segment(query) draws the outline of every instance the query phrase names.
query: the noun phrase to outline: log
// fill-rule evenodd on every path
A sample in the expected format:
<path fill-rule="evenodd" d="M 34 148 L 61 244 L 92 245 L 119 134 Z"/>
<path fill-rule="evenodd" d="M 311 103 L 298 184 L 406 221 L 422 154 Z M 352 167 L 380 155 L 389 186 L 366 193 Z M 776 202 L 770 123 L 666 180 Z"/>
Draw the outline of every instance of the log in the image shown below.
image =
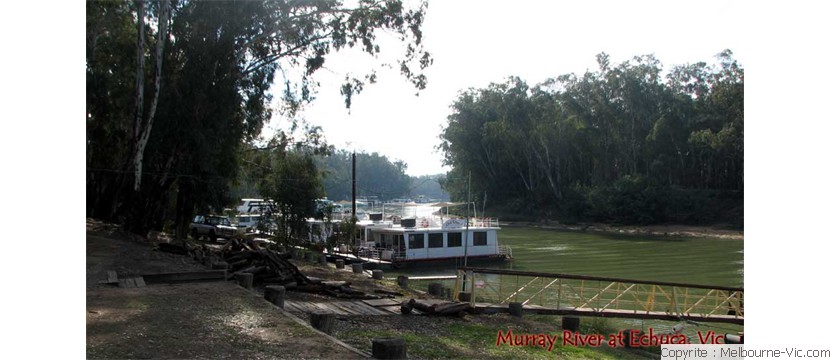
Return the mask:
<path fill-rule="evenodd" d="M 439 296 L 439 297 L 443 295 L 443 284 L 439 283 L 430 283 L 428 286 L 428 293 L 431 295 L 435 296 Z"/>
<path fill-rule="evenodd" d="M 408 286 L 408 277 L 404 275 L 401 275 L 397 277 L 397 283 L 400 287 L 405 288 L 409 287 Z"/>
<path fill-rule="evenodd" d="M 278 306 L 279 307 L 284 309 L 285 294 L 286 290 L 285 287 L 281 286 L 273 285 L 269 285 L 271 286 L 266 286 L 264 296 L 266 300 Z"/>
<path fill-rule="evenodd" d="M 563 317 L 562 318 L 562 328 L 563 330 L 567 330 L 572 332 L 576 332 L 579 331 L 580 322 L 580 318 L 578 317 L 565 316 Z"/>
<path fill-rule="evenodd" d="M 406 359 L 407 357 L 405 340 L 401 337 L 383 337 L 381 338 L 376 338 L 372 339 L 372 357 L 379 359 Z"/>
<path fill-rule="evenodd" d="M 330 334 L 332 329 L 335 317 L 335 313 L 323 312 L 314 312 L 310 314 L 310 322 L 313 327 L 327 334 Z"/>
<path fill-rule="evenodd" d="M 468 303 L 444 303 L 442 304 L 437 304 L 433 305 L 431 313 L 439 315 L 455 315 L 461 312 L 467 311 L 471 309 L 471 305 Z"/>
<path fill-rule="evenodd" d="M 517 317 L 522 317 L 522 310 L 523 304 L 519 302 L 512 302 L 508 304 L 508 308 L 510 315 Z"/>
<path fill-rule="evenodd" d="M 430 305 L 423 303 L 418 302 L 414 299 L 410 299 L 409 304 L 411 307 L 425 313 L 429 313 L 434 310 L 432 309 Z"/>
<path fill-rule="evenodd" d="M 382 280 L 383 278 L 383 271 L 381 270 L 372 270 L 372 279 L 378 280 Z"/>
<path fill-rule="evenodd" d="M 403 315 L 407 315 L 411 313 L 413 309 L 413 307 L 411 303 L 407 301 L 408 302 L 403 302 L 400 304 L 400 308 L 401 312 Z"/>
<path fill-rule="evenodd" d="M 252 289 L 253 287 L 253 283 L 254 275 L 250 273 L 240 273 L 236 275 L 237 281 L 240 285 L 247 289 Z"/>

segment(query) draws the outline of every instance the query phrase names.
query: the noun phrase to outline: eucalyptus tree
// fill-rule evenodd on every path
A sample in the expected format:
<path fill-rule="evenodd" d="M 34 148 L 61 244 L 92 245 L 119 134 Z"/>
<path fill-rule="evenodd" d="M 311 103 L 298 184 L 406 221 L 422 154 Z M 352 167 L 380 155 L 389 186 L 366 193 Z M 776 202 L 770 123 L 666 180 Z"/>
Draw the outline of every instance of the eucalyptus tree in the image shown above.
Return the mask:
<path fill-rule="evenodd" d="M 505 82 L 462 92 L 453 104 L 438 147 L 444 154 L 444 164 L 454 167 L 444 184 L 455 200 L 466 198 L 467 183 L 450 180 L 472 176 L 472 194 L 486 193 L 494 204 L 509 212 L 520 212 L 549 217 L 553 215 L 590 220 L 632 222 L 648 222 L 693 218 L 699 219 L 716 217 L 683 215 L 689 213 L 702 214 L 719 207 L 717 200 L 726 198 L 725 207 L 742 197 L 743 181 L 743 68 L 731 58 L 731 52 L 725 51 L 717 56 L 718 64 L 695 63 L 671 68 L 664 82 L 661 63 L 652 55 L 639 56 L 615 65 L 605 53 L 597 55 L 598 69 L 581 75 L 564 74 L 532 87 L 517 78 L 508 78 Z"/>
<path fill-rule="evenodd" d="M 333 0 L 292 1 L 278 0 L 252 1 L 173 1 L 166 16 L 166 0 L 159 2 L 87 2 L 87 146 L 89 213 L 109 220 L 123 215 L 133 231 L 142 231 L 159 223 L 159 215 L 175 195 L 177 222 L 185 222 L 195 207 L 220 206 L 228 183 L 236 174 L 241 144 L 257 138 L 264 124 L 272 115 L 271 102 L 275 93 L 283 99 L 281 111 L 291 117 L 304 102 L 312 101 L 315 89 L 314 73 L 324 67 L 330 53 L 352 48 L 377 56 L 381 51 L 378 39 L 379 32 L 392 32 L 405 47 L 405 54 L 398 64 L 401 74 L 418 89 L 426 87 L 426 79 L 421 72 L 432 60 L 422 43 L 421 29 L 426 7 L 425 2 L 408 9 L 401 1 L 360 1 L 348 6 Z M 376 79 L 375 73 L 348 76 L 340 88 L 347 106 L 364 85 Z M 140 64 L 146 60 L 157 66 L 146 69 Z M 141 84 L 147 78 L 153 86 L 144 88 Z M 163 29 L 169 17 L 169 36 Z M 149 94 L 153 100 L 146 102 L 141 98 Z M 124 75 L 130 71 L 135 75 L 131 80 Z"/>

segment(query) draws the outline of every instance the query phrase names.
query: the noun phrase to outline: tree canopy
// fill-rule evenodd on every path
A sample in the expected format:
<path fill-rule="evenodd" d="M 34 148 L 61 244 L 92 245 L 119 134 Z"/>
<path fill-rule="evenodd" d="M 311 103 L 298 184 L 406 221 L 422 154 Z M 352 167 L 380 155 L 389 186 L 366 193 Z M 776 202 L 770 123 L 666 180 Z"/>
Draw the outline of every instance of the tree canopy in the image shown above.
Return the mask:
<path fill-rule="evenodd" d="M 505 210 L 535 216 L 634 223 L 669 221 L 691 222 L 725 220 L 742 223 L 742 208 L 735 199 L 743 199 L 743 70 L 727 50 L 717 56 L 717 63 L 711 65 L 703 62 L 673 67 L 665 77 L 661 77 L 662 65 L 654 56 L 638 56 L 618 64 L 612 64 L 607 53 L 597 55 L 599 70 L 587 72 L 581 76 L 565 74 L 531 87 L 519 78 L 510 78 L 504 83 L 463 91 L 455 101 L 439 146 L 444 154 L 444 164 L 453 167 L 450 177 L 472 177 L 472 192 L 480 200 L 486 193 L 491 204 L 500 204 Z M 465 185 L 448 186 L 456 199 L 465 198 Z"/>
<path fill-rule="evenodd" d="M 121 1 L 87 1 L 87 214 L 98 218 L 121 221 L 134 231 L 143 232 L 152 227 L 160 227 L 172 207 L 178 226 L 186 226 L 194 209 L 218 208 L 227 203 L 228 186 L 236 176 L 243 147 L 258 138 L 264 125 L 272 116 L 272 101 L 276 95 L 282 100 L 279 111 L 291 118 L 304 102 L 312 101 L 315 89 L 314 73 L 326 65 L 326 60 L 332 52 L 353 48 L 376 56 L 381 50 L 376 38 L 379 31 L 387 31 L 396 35 L 407 51 L 398 64 L 402 75 L 420 90 L 427 84 L 421 71 L 431 63 L 431 56 L 423 47 L 420 28 L 423 22 L 426 3 L 408 9 L 401 1 L 359 1 L 352 6 L 331 0 L 292 1 L 286 0 L 243 1 L 172 1 L 146 2 L 138 0 L 133 2 Z M 347 107 L 365 83 L 376 80 L 373 74 L 347 76 L 341 88 Z M 288 141 L 288 136 L 279 134 L 277 140 Z"/>

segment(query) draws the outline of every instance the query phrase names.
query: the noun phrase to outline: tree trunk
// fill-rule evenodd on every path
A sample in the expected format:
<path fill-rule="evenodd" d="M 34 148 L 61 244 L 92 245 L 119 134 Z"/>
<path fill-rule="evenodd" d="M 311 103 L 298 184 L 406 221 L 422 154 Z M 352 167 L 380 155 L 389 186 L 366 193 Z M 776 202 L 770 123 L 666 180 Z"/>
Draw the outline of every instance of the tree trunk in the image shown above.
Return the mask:
<path fill-rule="evenodd" d="M 160 0 L 158 42 L 157 40 L 156 54 L 155 93 L 147 119 L 146 124 L 142 127 L 143 118 L 144 56 L 144 37 L 143 30 L 144 26 L 143 15 L 143 1 L 137 0 L 139 11 L 138 21 L 139 25 L 138 57 L 137 84 L 137 90 L 136 103 L 137 109 L 134 130 L 135 151 L 133 159 L 134 173 L 134 183 L 133 190 L 138 192 L 140 188 L 144 152 L 151 132 L 160 92 L 164 45 L 167 37 L 169 3 L 168 0 Z"/>

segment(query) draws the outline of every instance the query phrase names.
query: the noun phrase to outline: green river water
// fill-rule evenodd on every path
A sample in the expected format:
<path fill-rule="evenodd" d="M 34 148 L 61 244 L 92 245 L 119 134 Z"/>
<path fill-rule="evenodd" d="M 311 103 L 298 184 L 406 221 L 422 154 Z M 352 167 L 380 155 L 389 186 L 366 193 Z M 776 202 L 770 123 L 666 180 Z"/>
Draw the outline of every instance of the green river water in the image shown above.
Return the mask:
<path fill-rule="evenodd" d="M 470 266 L 509 269 L 527 271 L 599 276 L 640 280 L 664 281 L 693 284 L 744 287 L 743 240 L 636 235 L 554 230 L 524 227 L 503 227 L 498 234 L 500 243 L 512 247 L 513 261 L 483 265 L 474 264 Z M 676 322 L 628 319 L 611 319 L 609 325 L 616 328 L 654 329 L 667 332 Z M 419 268 L 398 270 L 388 274 L 392 277 L 401 274 L 410 276 L 455 275 L 455 265 L 449 265 L 441 268 Z M 743 330 L 743 326 L 724 324 L 687 325 L 685 333 L 693 339 L 698 331 L 709 331 L 736 333 Z M 425 289 L 426 285 L 416 281 L 413 286 Z M 454 281 L 444 281 L 446 287 L 453 287 Z"/>
<path fill-rule="evenodd" d="M 483 265 L 474 264 L 470 266 L 507 268 L 515 270 L 600 276 L 640 280 L 664 281 L 695 284 L 743 287 L 743 240 L 703 238 L 669 237 L 555 230 L 521 227 L 503 227 L 498 234 L 500 243 L 512 247 L 513 261 Z M 400 270 L 393 273 L 413 276 L 438 275 L 455 275 L 454 264 L 441 267 L 419 268 Z"/>

